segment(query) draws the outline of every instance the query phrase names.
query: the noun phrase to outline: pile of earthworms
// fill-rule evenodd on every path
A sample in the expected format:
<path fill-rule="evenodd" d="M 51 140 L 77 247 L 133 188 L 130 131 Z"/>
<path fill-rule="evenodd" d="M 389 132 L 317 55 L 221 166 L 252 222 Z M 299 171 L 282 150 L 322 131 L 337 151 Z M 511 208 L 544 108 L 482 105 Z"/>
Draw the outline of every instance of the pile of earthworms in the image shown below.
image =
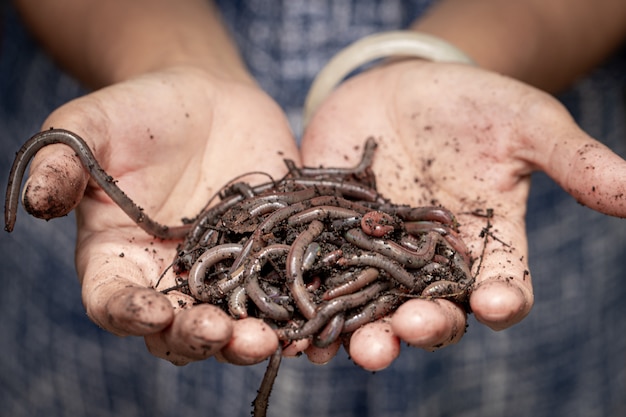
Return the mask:
<path fill-rule="evenodd" d="M 290 160 L 285 161 L 290 171 L 284 178 L 256 186 L 237 181 L 222 190 L 220 202 L 204 211 L 196 218 L 174 262 L 174 269 L 183 285 L 196 300 L 220 306 L 235 318 L 258 317 L 270 323 L 284 343 L 309 337 L 318 348 L 328 346 L 344 334 L 350 334 L 363 325 L 388 315 L 409 298 L 451 298 L 466 307 L 472 281 L 468 251 L 457 233 L 457 223 L 452 213 L 441 207 L 414 207 L 392 204 L 377 192 L 371 166 L 376 147 L 375 140 L 369 139 L 365 145 L 361 162 L 354 168 L 299 168 Z"/>

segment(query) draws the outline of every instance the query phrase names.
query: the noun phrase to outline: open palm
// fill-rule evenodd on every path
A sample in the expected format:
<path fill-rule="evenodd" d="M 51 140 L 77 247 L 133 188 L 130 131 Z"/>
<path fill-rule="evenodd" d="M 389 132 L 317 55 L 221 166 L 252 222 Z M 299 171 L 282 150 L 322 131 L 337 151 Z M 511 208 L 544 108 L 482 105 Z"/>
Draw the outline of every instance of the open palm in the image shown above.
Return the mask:
<path fill-rule="evenodd" d="M 460 231 L 471 252 L 476 285 L 470 299 L 471 309 L 479 321 L 497 330 L 511 326 L 525 317 L 533 305 L 533 293 L 527 261 L 527 244 L 524 221 L 531 171 L 542 169 L 581 203 L 609 215 L 626 216 L 626 162 L 580 130 L 562 106 L 547 94 L 514 80 L 465 65 L 438 64 L 411 60 L 388 65 L 368 71 L 347 81 L 331 94 L 315 114 L 303 138 L 302 157 L 305 165 L 343 166 L 353 164 L 359 156 L 358 149 L 369 135 L 375 137 L 379 144 L 373 167 L 378 179 L 378 190 L 395 202 L 416 205 L 442 204 L 456 214 L 461 225 Z M 352 339 L 351 356 L 367 368 L 381 367 L 380 352 L 394 352 L 400 338 L 411 345 L 431 349 L 458 341 L 465 331 L 466 314 L 450 301 L 411 300 L 399 308 L 390 321 L 393 336 L 379 347 Z M 395 357 L 389 353 L 386 365 Z"/>
<path fill-rule="evenodd" d="M 253 85 L 218 80 L 204 72 L 189 68 L 174 68 L 149 74 L 103 89 L 71 102 L 54 112 L 44 124 L 44 129 L 52 127 L 74 131 L 85 139 L 102 166 L 146 213 L 161 224 L 180 225 L 183 217 L 193 218 L 206 204 L 210 197 L 235 176 L 250 171 L 263 171 L 278 178 L 286 171 L 282 158 L 299 161 L 297 149 L 283 114 L 273 101 Z M 77 204 L 78 229 L 76 263 L 82 286 L 84 303 L 91 320 L 114 334 L 145 336 L 149 350 L 154 354 L 178 364 L 206 358 L 223 351 L 233 363 L 250 363 L 262 360 L 276 349 L 277 339 L 260 320 L 234 321 L 219 309 L 206 305 L 190 307 L 193 301 L 177 290 L 164 295 L 153 289 L 161 273 L 172 260 L 179 242 L 156 239 L 144 232 L 94 184 L 89 183 L 87 175 L 71 149 L 63 145 L 51 145 L 41 150 L 33 161 L 24 199 L 30 211 L 42 217 L 56 217 L 69 211 Z M 169 274 L 159 284 L 159 289 L 175 286 L 173 274 Z M 264 177 L 249 180 L 268 180 Z"/>

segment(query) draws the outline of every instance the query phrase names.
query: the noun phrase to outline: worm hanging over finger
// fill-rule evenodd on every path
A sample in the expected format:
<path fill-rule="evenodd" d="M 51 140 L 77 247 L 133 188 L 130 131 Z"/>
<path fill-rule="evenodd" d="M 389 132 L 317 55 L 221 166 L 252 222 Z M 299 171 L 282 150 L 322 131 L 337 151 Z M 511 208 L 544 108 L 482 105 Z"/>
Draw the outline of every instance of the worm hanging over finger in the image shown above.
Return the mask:
<path fill-rule="evenodd" d="M 93 179 L 100 187 L 135 223 L 150 235 L 164 239 L 181 239 L 189 230 L 189 226 L 170 227 L 159 224 L 144 213 L 143 209 L 136 205 L 116 184 L 112 177 L 104 171 L 86 143 L 80 136 L 70 131 L 61 129 L 51 129 L 36 134 L 25 143 L 17 153 L 9 175 L 9 180 L 6 194 L 5 215 L 5 230 L 12 231 L 15 223 L 21 185 L 25 171 L 30 161 L 39 150 L 48 145 L 61 143 L 70 147 L 76 154 Z"/>

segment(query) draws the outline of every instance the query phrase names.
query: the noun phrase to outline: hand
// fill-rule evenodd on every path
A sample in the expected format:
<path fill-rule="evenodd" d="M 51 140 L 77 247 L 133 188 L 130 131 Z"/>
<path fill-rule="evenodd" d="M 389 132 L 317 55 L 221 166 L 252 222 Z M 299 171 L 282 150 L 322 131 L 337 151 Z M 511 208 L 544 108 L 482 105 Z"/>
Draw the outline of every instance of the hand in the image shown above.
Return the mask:
<path fill-rule="evenodd" d="M 626 216 L 626 163 L 604 146 L 582 132 L 562 106 L 547 94 L 514 80 L 469 66 L 441 64 L 410 60 L 383 66 L 366 72 L 347 81 L 331 94 L 314 116 L 303 138 L 301 149 L 304 166 L 348 166 L 357 162 L 364 140 L 371 135 L 380 143 L 373 164 L 380 193 L 396 202 L 417 206 L 441 204 L 456 214 L 461 225 L 460 232 L 471 251 L 476 284 L 470 299 L 471 308 L 478 321 L 496 330 L 504 329 L 522 320 L 532 308 L 533 294 L 527 259 L 527 243 L 524 220 L 531 172 L 542 169 L 580 203 L 609 215 Z M 412 300 L 402 305 L 390 319 L 366 326 L 351 338 L 350 356 L 365 369 L 382 369 L 394 360 L 399 351 L 399 338 L 414 346 L 433 349 L 456 342 L 465 334 L 466 314 L 450 300 Z M 493 217 L 489 219 L 483 215 L 493 208 Z"/>
<path fill-rule="evenodd" d="M 146 213 L 161 224 L 180 225 L 183 217 L 193 218 L 216 191 L 237 175 L 254 170 L 280 177 L 287 171 L 282 158 L 290 158 L 299 163 L 298 151 L 283 114 L 273 101 L 251 83 L 220 79 L 194 68 L 179 67 L 148 74 L 102 89 L 65 105 L 53 113 L 44 124 L 44 129 L 52 127 L 73 130 L 87 141 L 102 166 Z M 64 215 L 77 205 L 78 230 L 76 260 L 83 293 L 83 300 L 89 317 L 103 328 L 115 334 L 144 336 L 149 350 L 155 355 L 179 365 L 217 354 L 234 363 L 247 364 L 263 360 L 277 348 L 278 339 L 261 320 L 251 319 L 236 322 L 216 307 L 205 305 L 191 307 L 193 300 L 174 290 L 165 295 L 154 289 L 160 274 L 174 258 L 177 242 L 159 240 L 147 235 L 108 198 L 101 189 L 88 182 L 88 177 L 73 152 L 64 145 L 51 145 L 41 150 L 33 161 L 24 199 L 28 210 L 46 218 Z M 174 276 L 170 273 L 160 282 L 158 290 L 174 286 Z"/>

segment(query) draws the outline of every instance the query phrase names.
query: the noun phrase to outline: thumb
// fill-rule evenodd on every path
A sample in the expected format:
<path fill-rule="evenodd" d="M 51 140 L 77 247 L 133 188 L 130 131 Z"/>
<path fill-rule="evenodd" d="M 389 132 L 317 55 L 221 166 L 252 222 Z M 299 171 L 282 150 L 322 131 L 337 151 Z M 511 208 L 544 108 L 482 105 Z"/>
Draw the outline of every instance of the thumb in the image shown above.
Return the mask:
<path fill-rule="evenodd" d="M 589 136 L 579 128 L 564 108 L 554 108 L 553 111 L 543 112 L 539 117 L 538 128 L 530 134 L 532 152 L 530 158 L 530 162 L 545 172 L 581 204 L 608 215 L 619 217 L 626 217 L 626 162 L 607 147 Z"/>

